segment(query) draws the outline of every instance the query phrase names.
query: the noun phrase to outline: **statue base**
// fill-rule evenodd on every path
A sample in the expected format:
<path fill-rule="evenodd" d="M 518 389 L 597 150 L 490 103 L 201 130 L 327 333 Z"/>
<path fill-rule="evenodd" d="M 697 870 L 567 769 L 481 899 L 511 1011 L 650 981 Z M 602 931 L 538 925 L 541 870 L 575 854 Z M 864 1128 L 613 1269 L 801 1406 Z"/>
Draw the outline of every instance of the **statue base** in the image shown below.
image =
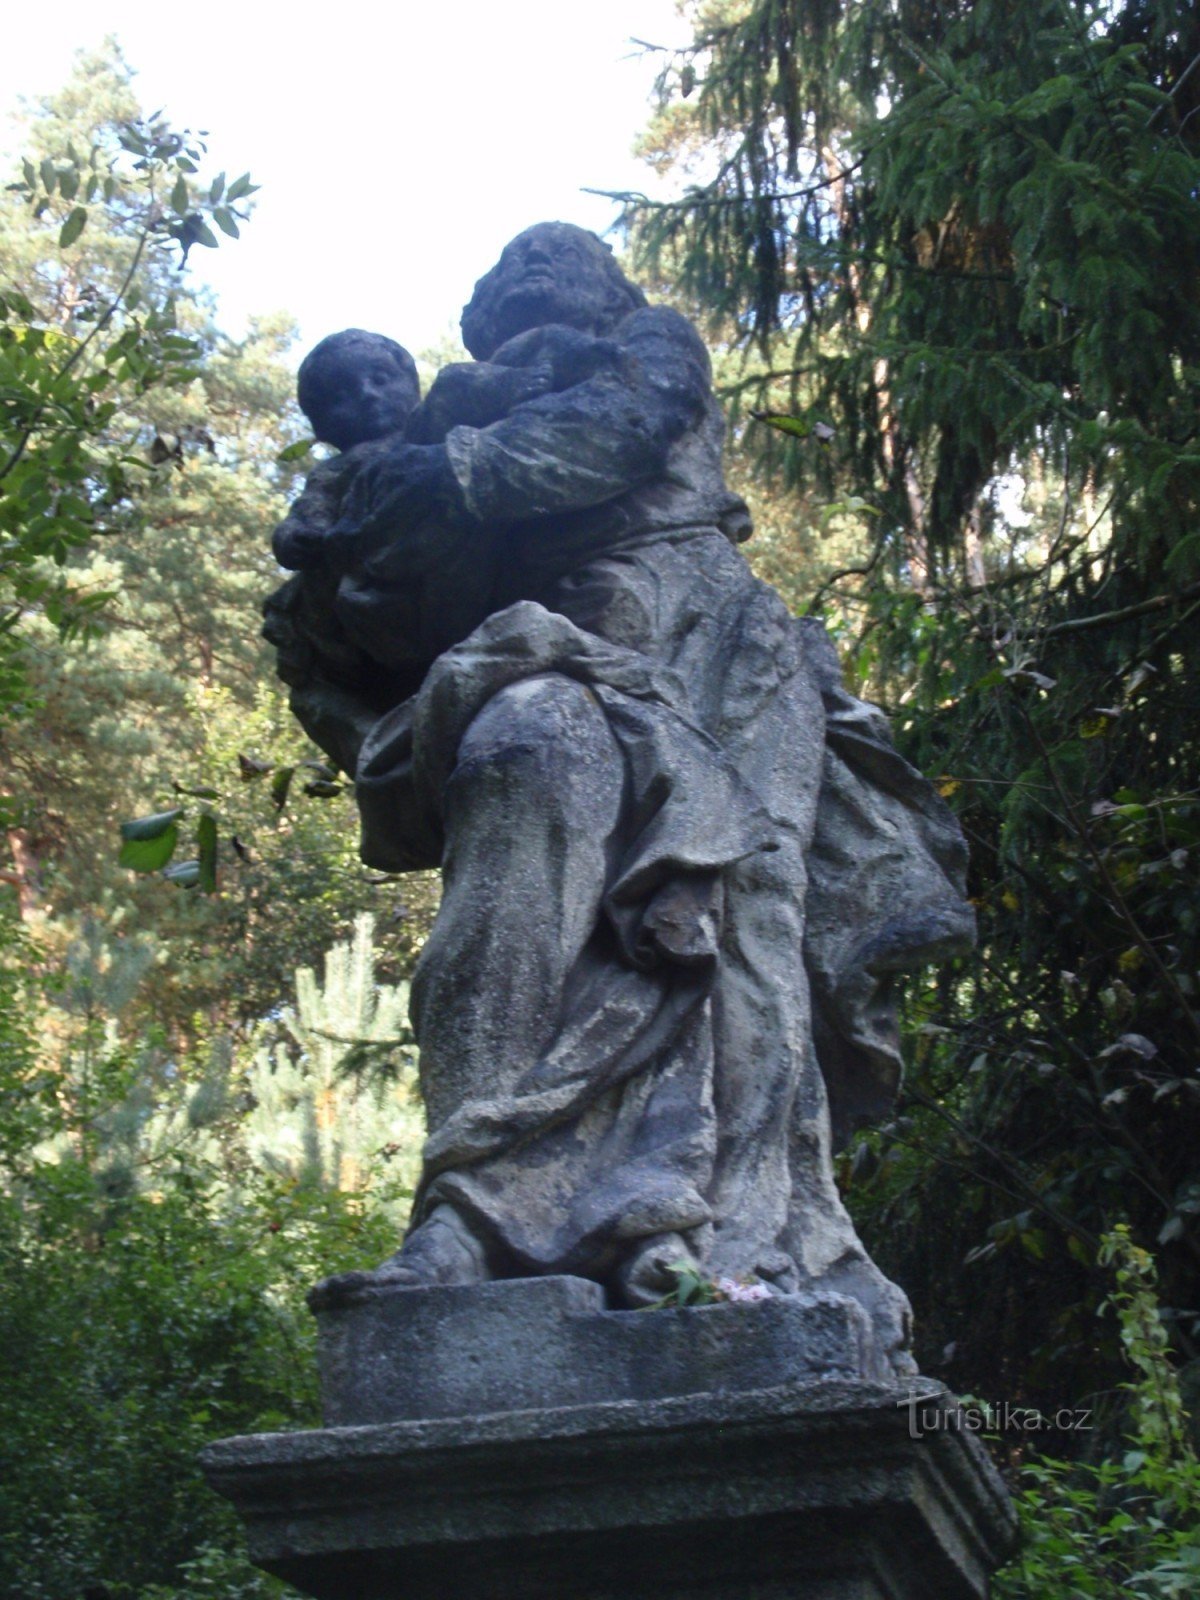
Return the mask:
<path fill-rule="evenodd" d="M 245 1518 L 252 1560 L 319 1600 L 452 1600 L 663 1600 L 677 1596 L 774 1600 L 978 1600 L 1013 1541 L 1014 1517 L 1002 1484 L 975 1437 L 957 1428 L 949 1395 L 923 1380 L 881 1380 L 862 1309 L 838 1295 L 638 1313 L 605 1312 L 596 1285 L 563 1278 L 504 1282 L 468 1289 L 373 1289 L 319 1312 L 326 1428 L 224 1440 L 204 1452 L 205 1473 Z"/>

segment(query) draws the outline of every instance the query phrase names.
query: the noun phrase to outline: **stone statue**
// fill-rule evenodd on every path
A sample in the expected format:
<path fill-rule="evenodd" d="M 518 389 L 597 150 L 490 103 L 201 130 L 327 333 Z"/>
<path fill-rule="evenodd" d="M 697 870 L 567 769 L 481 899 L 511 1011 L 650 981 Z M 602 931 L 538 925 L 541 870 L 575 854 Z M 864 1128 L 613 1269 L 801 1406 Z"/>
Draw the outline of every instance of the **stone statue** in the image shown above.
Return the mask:
<path fill-rule="evenodd" d="M 318 469 L 275 542 L 279 559 L 298 572 L 267 605 L 268 627 L 304 727 L 356 781 L 365 862 L 384 871 L 441 866 L 445 896 L 412 984 L 428 1130 L 422 1176 L 404 1246 L 375 1273 L 326 1280 L 326 1298 L 366 1282 L 442 1285 L 566 1273 L 600 1282 L 614 1307 L 647 1305 L 669 1290 L 678 1263 L 785 1295 L 823 1289 L 859 1300 L 896 1372 L 910 1372 L 908 1303 L 867 1258 L 833 1184 L 835 1141 L 891 1105 L 901 1068 L 890 986 L 896 972 L 958 950 L 972 937 L 960 831 L 942 801 L 893 748 L 882 714 L 847 694 L 822 626 L 793 616 L 739 554 L 750 517 L 721 477 L 722 424 L 703 342 L 677 311 L 650 306 L 595 235 L 555 222 L 522 232 L 478 284 L 462 319 L 471 362 L 444 368 L 418 407 L 379 369 L 379 404 L 344 369 L 382 360 L 390 341 L 345 341 L 328 377 L 306 363 L 308 413 L 344 455 Z M 345 389 L 335 426 L 327 384 Z"/>

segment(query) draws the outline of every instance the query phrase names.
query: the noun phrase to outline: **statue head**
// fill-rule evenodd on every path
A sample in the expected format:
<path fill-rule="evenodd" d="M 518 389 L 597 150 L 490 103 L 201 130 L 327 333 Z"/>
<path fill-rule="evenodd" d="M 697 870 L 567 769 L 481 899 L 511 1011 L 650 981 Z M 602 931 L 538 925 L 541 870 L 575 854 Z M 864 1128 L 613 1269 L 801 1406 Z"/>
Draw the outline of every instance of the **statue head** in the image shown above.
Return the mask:
<path fill-rule="evenodd" d="M 302 362 L 298 376 L 298 401 L 317 438 L 342 450 L 399 431 L 420 400 L 420 387 L 415 364 L 407 349 L 385 336 L 360 329 L 349 329 L 330 335 L 318 343 Z"/>
<path fill-rule="evenodd" d="M 462 337 L 467 350 L 477 359 L 486 360 L 510 338 L 537 327 L 558 323 L 597 335 L 607 335 L 625 315 L 647 304 L 643 292 L 627 279 L 609 247 L 592 232 L 568 223 L 539 223 L 521 233 L 506 246 L 497 264 L 478 281 L 462 317 Z"/>

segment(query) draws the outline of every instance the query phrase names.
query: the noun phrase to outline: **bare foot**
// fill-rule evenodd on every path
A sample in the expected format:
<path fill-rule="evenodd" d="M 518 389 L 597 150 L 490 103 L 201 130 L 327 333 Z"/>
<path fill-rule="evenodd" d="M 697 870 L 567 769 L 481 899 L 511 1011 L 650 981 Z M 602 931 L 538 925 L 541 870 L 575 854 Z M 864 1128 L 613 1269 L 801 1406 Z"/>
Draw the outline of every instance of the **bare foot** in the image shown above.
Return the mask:
<path fill-rule="evenodd" d="M 614 1301 L 619 1307 L 635 1309 L 654 1305 L 678 1286 L 676 1275 L 671 1269 L 683 1264 L 699 1269 L 699 1264 L 691 1249 L 680 1234 L 672 1232 L 652 1236 L 637 1242 L 629 1255 L 617 1270 L 614 1279 Z"/>
<path fill-rule="evenodd" d="M 315 1311 L 346 1302 L 364 1291 L 390 1287 L 424 1287 L 459 1285 L 487 1281 L 488 1275 L 483 1247 L 450 1206 L 438 1206 L 429 1218 L 409 1234 L 400 1250 L 375 1269 L 333 1274 L 317 1283 L 307 1296 L 310 1309 Z"/>
<path fill-rule="evenodd" d="M 919 1371 L 911 1351 L 912 1337 L 912 1311 L 907 1297 L 865 1254 L 846 1256 L 818 1278 L 803 1285 L 804 1289 L 817 1292 L 828 1291 L 847 1295 L 860 1303 L 871 1318 L 878 1350 L 896 1377 L 912 1377 Z"/>

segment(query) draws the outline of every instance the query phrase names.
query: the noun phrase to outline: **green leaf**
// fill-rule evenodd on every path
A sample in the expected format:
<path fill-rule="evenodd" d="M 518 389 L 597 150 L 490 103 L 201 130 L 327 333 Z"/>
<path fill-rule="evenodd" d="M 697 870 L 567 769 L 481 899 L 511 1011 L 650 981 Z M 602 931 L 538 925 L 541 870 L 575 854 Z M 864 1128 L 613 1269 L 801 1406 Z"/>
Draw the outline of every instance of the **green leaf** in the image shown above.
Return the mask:
<path fill-rule="evenodd" d="M 165 880 L 176 884 L 182 887 L 193 887 L 201 882 L 201 863 L 197 860 L 193 859 L 165 868 L 162 874 Z"/>
<path fill-rule="evenodd" d="M 38 175 L 37 170 L 31 161 L 24 159 L 22 164 L 25 181 L 31 189 L 35 187 Z"/>
<path fill-rule="evenodd" d="M 293 442 L 281 451 L 276 458 L 277 462 L 281 464 L 288 464 L 305 458 L 311 451 L 316 442 L 315 438 L 307 438 Z"/>
<path fill-rule="evenodd" d="M 252 184 L 248 171 L 231 183 L 226 192 L 226 200 L 231 203 L 257 191 L 257 186 Z"/>
<path fill-rule="evenodd" d="M 121 838 L 126 841 L 154 840 L 162 836 L 183 814 L 182 807 L 121 824 L 120 830 Z"/>
<path fill-rule="evenodd" d="M 834 519 L 841 516 L 853 516 L 864 515 L 876 517 L 881 515 L 880 510 L 859 496 L 849 496 L 844 499 L 829 503 L 822 508 L 818 520 L 819 525 L 824 531 Z"/>
<path fill-rule="evenodd" d="M 210 203 L 215 206 L 220 200 L 224 191 L 225 181 L 225 173 L 221 172 L 213 181 L 210 187 L 209 195 Z"/>
<path fill-rule="evenodd" d="M 178 841 L 178 826 L 171 820 L 162 831 L 150 837 L 127 837 L 121 847 L 118 859 L 119 866 L 139 872 L 153 872 L 164 868 L 171 859 Z"/>
<path fill-rule="evenodd" d="M 813 433 L 813 424 L 805 419 L 786 414 L 757 411 L 751 411 L 751 420 L 762 423 L 788 435 L 799 438 L 807 438 Z"/>
<path fill-rule="evenodd" d="M 1067 1240 L 1067 1247 L 1069 1254 L 1083 1265 L 1090 1268 L 1094 1265 L 1093 1255 L 1086 1244 L 1076 1234 L 1070 1234 Z"/>
<path fill-rule="evenodd" d="M 127 123 L 122 126 L 119 138 L 121 146 L 132 153 L 144 157 L 149 154 L 149 147 L 145 139 L 135 124 Z"/>
<path fill-rule="evenodd" d="M 75 242 L 84 230 L 88 217 L 87 209 L 81 206 L 73 209 L 61 228 L 59 238 L 59 247 L 65 249 Z"/>
<path fill-rule="evenodd" d="M 272 802 L 278 809 L 282 809 L 286 803 L 292 780 L 296 769 L 294 765 L 281 768 L 274 775 L 270 788 Z"/>
<path fill-rule="evenodd" d="M 234 238 L 240 238 L 240 233 L 236 221 L 231 213 L 226 207 L 218 206 L 213 213 L 214 219 L 220 229 L 228 236 Z"/>
<path fill-rule="evenodd" d="M 54 163 L 47 158 L 40 163 L 40 174 L 43 186 L 47 194 L 53 194 L 58 176 Z"/>
<path fill-rule="evenodd" d="M 177 179 L 172 190 L 170 203 L 175 212 L 182 217 L 187 214 L 189 203 L 189 196 L 188 187 L 185 179 L 181 174 Z"/>

